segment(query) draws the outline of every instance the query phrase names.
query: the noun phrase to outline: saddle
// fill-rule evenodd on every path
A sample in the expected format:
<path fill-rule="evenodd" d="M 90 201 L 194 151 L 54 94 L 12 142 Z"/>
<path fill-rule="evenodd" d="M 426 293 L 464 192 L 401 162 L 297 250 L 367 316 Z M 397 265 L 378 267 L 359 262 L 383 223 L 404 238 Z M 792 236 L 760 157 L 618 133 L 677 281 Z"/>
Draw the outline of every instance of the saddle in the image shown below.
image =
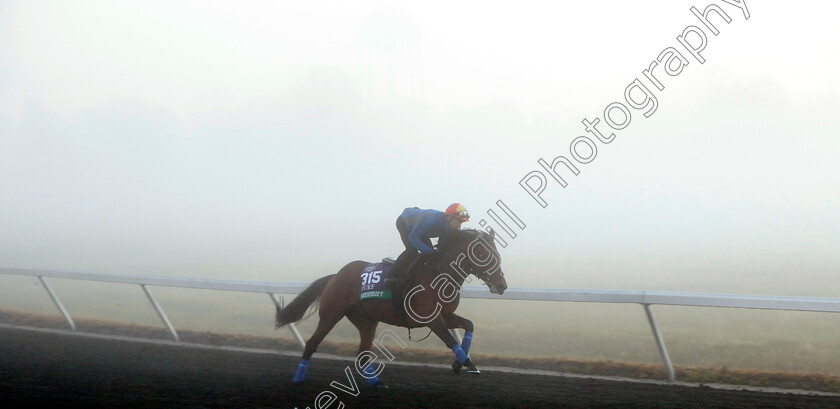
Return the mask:
<path fill-rule="evenodd" d="M 407 292 L 411 287 L 413 282 L 410 271 L 406 271 L 398 278 L 391 277 L 391 268 L 396 260 L 390 257 L 386 257 L 377 263 L 370 263 L 360 272 L 361 288 L 359 299 L 364 300 L 375 299 L 386 300 L 390 299 L 395 316 L 402 321 L 406 321 L 406 314 L 403 303 L 405 297 Z M 417 264 L 415 261 L 408 269 L 413 269 Z"/>

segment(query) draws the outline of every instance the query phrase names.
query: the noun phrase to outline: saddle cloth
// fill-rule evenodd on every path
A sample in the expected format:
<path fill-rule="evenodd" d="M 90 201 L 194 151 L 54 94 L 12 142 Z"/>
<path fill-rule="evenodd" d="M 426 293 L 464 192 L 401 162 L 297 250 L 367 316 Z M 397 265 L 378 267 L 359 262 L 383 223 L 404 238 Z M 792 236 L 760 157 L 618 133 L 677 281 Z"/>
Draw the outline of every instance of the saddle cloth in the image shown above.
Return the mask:
<path fill-rule="evenodd" d="M 392 298 L 391 286 L 386 282 L 392 266 L 390 263 L 378 262 L 380 263 L 371 263 L 361 271 L 359 278 L 361 282 L 360 300 L 373 299 L 383 299 L 388 300 Z"/>

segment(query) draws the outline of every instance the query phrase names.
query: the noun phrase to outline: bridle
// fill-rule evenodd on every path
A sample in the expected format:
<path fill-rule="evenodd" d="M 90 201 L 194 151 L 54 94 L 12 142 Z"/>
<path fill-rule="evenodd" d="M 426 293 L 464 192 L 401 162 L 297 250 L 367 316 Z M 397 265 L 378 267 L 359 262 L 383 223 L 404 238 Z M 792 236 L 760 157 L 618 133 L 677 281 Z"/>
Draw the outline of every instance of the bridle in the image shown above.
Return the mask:
<path fill-rule="evenodd" d="M 494 294 L 499 292 L 499 290 L 495 283 L 491 279 L 491 274 L 498 274 L 502 277 L 504 277 L 504 273 L 500 270 L 498 272 L 490 273 L 484 271 L 480 272 L 470 271 L 469 272 L 484 282 L 490 290 Z"/>
<path fill-rule="evenodd" d="M 492 293 L 497 293 L 500 291 L 491 278 L 491 274 L 499 274 L 500 277 L 504 277 L 504 273 L 499 269 L 491 273 L 483 270 L 480 270 L 473 265 L 470 266 L 463 269 L 467 274 L 467 276 L 472 275 L 483 281 L 485 285 L 489 288 Z M 436 265 L 439 273 L 442 273 L 441 268 L 441 261 L 446 258 L 447 255 L 455 250 L 461 251 L 461 253 L 466 255 L 467 251 L 459 246 L 454 246 L 442 252 L 442 253 L 438 258 Z M 495 256 L 498 257 L 499 255 L 497 251 L 495 251 Z M 483 232 L 478 232 L 477 238 Z"/>

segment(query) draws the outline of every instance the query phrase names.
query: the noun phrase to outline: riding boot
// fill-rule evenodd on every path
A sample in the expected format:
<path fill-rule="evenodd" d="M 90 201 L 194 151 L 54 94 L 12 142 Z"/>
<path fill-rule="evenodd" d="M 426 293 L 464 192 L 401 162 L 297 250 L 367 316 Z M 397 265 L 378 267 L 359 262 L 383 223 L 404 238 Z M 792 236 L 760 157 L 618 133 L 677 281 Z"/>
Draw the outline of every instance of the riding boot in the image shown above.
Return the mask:
<path fill-rule="evenodd" d="M 413 264 L 415 257 L 417 254 L 416 250 L 410 249 L 405 249 L 397 258 L 391 268 L 389 275 L 389 279 L 395 283 L 403 281 L 408 275 L 406 274 Z"/>
<path fill-rule="evenodd" d="M 405 316 L 403 301 L 408 288 L 411 284 L 411 273 L 423 258 L 422 254 L 414 252 L 408 253 L 407 257 L 403 257 L 404 253 L 398 259 L 391 271 L 392 289 L 392 304 L 395 312 L 400 316 Z M 397 270 L 395 275 L 395 267 L 399 267 L 400 262 L 402 257 L 404 262 L 407 267 L 401 270 Z"/>

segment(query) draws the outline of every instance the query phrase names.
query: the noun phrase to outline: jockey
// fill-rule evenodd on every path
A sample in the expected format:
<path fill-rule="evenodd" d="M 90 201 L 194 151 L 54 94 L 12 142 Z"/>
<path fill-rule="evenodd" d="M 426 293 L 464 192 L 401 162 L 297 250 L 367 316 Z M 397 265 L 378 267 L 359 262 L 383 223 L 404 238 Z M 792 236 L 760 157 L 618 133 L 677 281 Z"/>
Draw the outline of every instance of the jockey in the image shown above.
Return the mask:
<path fill-rule="evenodd" d="M 439 237 L 449 231 L 459 230 L 462 223 L 469 220 L 469 215 L 464 206 L 459 203 L 453 203 L 443 212 L 431 209 L 420 209 L 416 207 L 406 208 L 396 220 L 396 226 L 405 248 L 392 267 L 390 275 L 396 279 L 400 279 L 404 276 L 408 277 L 415 264 L 422 258 L 431 256 L 434 252 L 430 238 Z"/>

